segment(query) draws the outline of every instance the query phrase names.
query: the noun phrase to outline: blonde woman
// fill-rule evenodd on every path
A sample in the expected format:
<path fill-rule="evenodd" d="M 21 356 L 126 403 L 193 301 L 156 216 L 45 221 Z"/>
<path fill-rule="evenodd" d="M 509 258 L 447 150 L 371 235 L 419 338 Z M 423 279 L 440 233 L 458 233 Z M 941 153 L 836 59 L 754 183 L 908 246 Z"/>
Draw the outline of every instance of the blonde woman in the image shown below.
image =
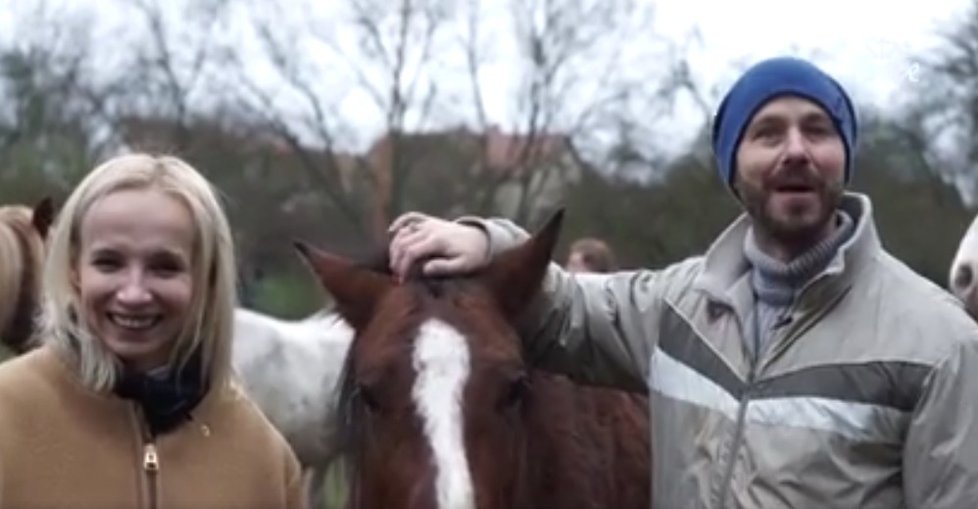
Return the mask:
<path fill-rule="evenodd" d="M 51 233 L 49 253 L 43 276 L 42 347 L 0 367 L 0 508 L 218 508 L 257 509 L 304 507 L 299 466 L 288 445 L 231 379 L 230 356 L 236 282 L 232 240 L 227 220 L 209 183 L 193 168 L 177 158 L 134 154 L 110 159 L 86 177 L 67 200 Z"/>

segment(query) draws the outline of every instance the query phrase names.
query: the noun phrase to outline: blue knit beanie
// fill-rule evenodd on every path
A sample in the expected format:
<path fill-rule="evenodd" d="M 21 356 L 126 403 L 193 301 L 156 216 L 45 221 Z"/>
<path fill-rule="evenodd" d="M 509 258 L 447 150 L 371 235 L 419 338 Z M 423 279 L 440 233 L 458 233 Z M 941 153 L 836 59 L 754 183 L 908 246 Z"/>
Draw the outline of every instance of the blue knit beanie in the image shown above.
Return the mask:
<path fill-rule="evenodd" d="M 737 148 L 747 126 L 755 113 L 769 101 L 780 96 L 791 95 L 811 100 L 822 107 L 830 116 L 845 145 L 846 157 L 846 182 L 850 182 L 853 169 L 854 151 L 857 139 L 857 121 L 855 111 L 848 95 L 838 82 L 808 61 L 790 57 L 777 57 L 760 62 L 749 69 L 733 86 L 721 103 L 714 121 L 712 133 L 713 148 L 720 174 L 726 185 L 731 186 L 735 172 Z"/>

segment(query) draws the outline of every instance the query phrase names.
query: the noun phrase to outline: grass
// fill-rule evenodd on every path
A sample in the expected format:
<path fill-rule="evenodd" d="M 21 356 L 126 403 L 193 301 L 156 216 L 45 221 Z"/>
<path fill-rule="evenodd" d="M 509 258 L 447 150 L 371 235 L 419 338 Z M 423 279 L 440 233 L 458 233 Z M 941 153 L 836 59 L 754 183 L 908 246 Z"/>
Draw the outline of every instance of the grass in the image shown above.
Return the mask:
<path fill-rule="evenodd" d="M 325 499 L 319 509 L 344 509 L 346 505 L 346 501 L 347 495 L 345 487 L 346 483 L 346 473 L 341 463 L 338 462 L 330 468 L 326 474 L 325 495 Z"/>
<path fill-rule="evenodd" d="M 323 308 L 327 304 L 328 300 L 312 276 L 305 274 L 283 272 L 270 274 L 258 282 L 253 289 L 251 297 L 252 301 L 250 307 L 284 319 L 293 319 L 304 318 L 313 312 Z"/>

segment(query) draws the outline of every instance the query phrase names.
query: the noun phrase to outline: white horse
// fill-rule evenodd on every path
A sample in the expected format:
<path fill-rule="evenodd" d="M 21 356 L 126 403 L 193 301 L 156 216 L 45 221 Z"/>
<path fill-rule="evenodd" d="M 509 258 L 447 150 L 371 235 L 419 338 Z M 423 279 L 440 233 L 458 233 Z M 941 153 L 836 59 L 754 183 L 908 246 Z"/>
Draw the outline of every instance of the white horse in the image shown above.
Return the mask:
<path fill-rule="evenodd" d="M 965 307 L 972 316 L 978 319 L 978 217 L 976 217 L 968 228 L 960 243 L 951 265 L 949 276 L 949 289 L 955 296 L 963 302 Z"/>
<path fill-rule="evenodd" d="M 353 337 L 353 331 L 339 315 L 328 311 L 320 311 L 300 321 L 287 321 L 242 308 L 235 311 L 233 357 L 233 365 L 247 391 L 267 417 L 289 443 L 311 479 L 309 493 L 311 502 L 322 504 L 324 476 L 334 458 L 336 401 L 334 395 L 346 354 Z"/>

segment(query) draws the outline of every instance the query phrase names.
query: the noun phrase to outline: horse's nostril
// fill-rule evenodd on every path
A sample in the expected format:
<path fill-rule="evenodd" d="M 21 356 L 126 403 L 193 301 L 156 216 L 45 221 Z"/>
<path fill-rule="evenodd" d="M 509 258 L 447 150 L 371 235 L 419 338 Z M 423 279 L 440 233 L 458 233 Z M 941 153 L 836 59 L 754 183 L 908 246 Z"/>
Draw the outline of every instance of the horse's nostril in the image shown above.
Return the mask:
<path fill-rule="evenodd" d="M 958 267 L 955 273 L 953 284 L 956 289 L 962 289 L 970 287 L 974 280 L 974 272 L 969 264 L 963 264 Z"/>

